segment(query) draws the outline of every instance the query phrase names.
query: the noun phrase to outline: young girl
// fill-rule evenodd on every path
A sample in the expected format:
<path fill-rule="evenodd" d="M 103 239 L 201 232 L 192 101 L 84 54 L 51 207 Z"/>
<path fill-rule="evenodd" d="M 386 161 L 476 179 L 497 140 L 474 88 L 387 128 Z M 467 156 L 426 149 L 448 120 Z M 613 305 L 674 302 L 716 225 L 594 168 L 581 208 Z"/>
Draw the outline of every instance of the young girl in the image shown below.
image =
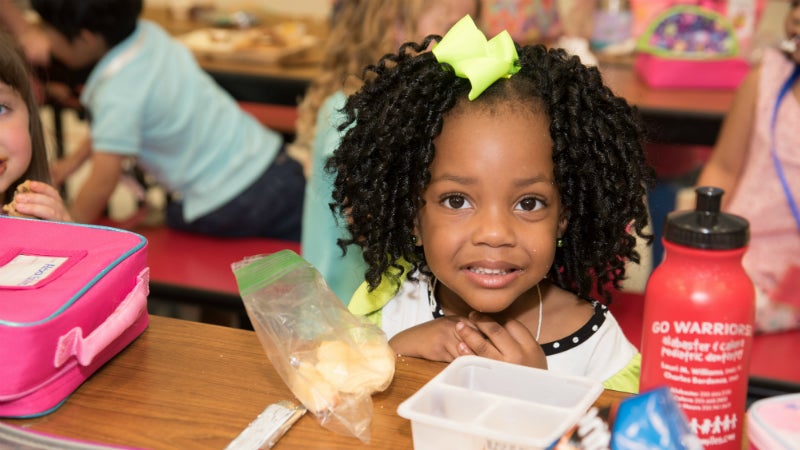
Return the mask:
<path fill-rule="evenodd" d="M 313 80 L 298 110 L 297 137 L 289 151 L 300 160 L 306 162 L 307 182 L 304 200 L 301 244 L 303 256 L 318 269 L 334 292 L 342 301 L 347 302 L 362 280 L 365 268 L 360 254 L 354 246 L 345 256 L 335 242 L 344 234 L 343 220 L 333 216 L 330 210 L 332 179 L 324 173 L 324 164 L 338 144 L 342 132 L 338 128 L 342 118 L 338 111 L 344 104 L 347 94 L 352 93 L 361 85 L 359 77 L 364 67 L 397 48 L 406 40 L 420 39 L 429 34 L 442 34 L 466 14 L 478 15 L 479 0 L 391 0 L 378 2 L 373 0 L 344 0 L 339 3 L 333 21 L 330 36 L 327 40 L 320 74 Z"/>
<path fill-rule="evenodd" d="M 59 194 L 49 183 L 49 176 L 47 156 L 37 104 L 30 83 L 30 76 L 26 60 L 10 36 L 0 33 L 0 202 L 3 206 L 2 214 L 16 215 L 58 221 L 72 221 Z"/>
<path fill-rule="evenodd" d="M 347 215 L 349 236 L 341 245 L 358 244 L 367 264 L 366 281 L 351 299 L 350 310 L 381 325 L 397 353 L 444 362 L 469 353 L 601 380 L 610 388 L 631 392 L 638 388 L 639 356 L 606 308 L 588 297 L 594 289 L 609 300 L 609 286 L 618 286 L 624 277 L 626 261 L 639 261 L 631 231 L 652 241 L 643 230 L 649 218 L 644 194 L 655 178 L 641 147 L 643 129 L 632 108 L 603 85 L 599 72 L 560 50 L 537 46 L 518 48 L 504 32 L 489 43 L 466 16 L 429 52 L 420 53 L 432 40 L 407 44 L 369 69 L 363 88 L 347 100 L 345 127 L 350 127 L 326 168 L 336 172 L 334 199 L 338 210 Z"/>
<path fill-rule="evenodd" d="M 756 326 L 759 331 L 776 331 L 800 326 L 800 304 L 797 300 L 797 290 L 800 286 L 800 144 L 797 126 L 800 121 L 800 83 L 798 77 L 800 54 L 800 1 L 792 0 L 785 18 L 786 41 L 783 50 L 766 48 L 758 66 L 751 71 L 739 87 L 733 104 L 725 120 L 711 157 L 699 176 L 697 184 L 724 188 L 723 209 L 746 218 L 750 223 L 750 242 L 742 263 L 756 286 L 757 296 Z M 678 209 L 690 207 L 685 199 Z"/>

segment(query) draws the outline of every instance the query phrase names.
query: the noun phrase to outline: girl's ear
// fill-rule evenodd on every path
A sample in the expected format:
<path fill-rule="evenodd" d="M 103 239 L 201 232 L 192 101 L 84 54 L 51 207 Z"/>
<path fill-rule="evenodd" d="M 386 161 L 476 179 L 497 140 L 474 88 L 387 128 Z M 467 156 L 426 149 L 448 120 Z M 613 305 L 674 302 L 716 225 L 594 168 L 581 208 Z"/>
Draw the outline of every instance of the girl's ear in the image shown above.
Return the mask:
<path fill-rule="evenodd" d="M 566 210 L 562 210 L 559 218 L 557 236 L 559 237 L 563 237 L 567 228 L 569 220 L 569 212 Z"/>
<path fill-rule="evenodd" d="M 415 246 L 422 247 L 423 245 L 422 233 L 421 233 L 418 221 L 415 220 L 415 224 L 412 232 L 413 232 L 411 239 Z"/>

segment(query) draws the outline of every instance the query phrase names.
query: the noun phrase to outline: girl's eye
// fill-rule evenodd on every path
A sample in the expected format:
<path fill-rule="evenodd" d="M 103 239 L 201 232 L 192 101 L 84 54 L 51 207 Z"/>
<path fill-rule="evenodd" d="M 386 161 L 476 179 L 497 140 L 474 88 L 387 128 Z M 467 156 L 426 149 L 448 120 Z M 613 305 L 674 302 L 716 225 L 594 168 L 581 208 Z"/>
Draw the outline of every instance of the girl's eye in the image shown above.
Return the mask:
<path fill-rule="evenodd" d="M 0 104 L 0 115 L 7 113 L 9 109 L 8 108 L 5 104 Z"/>
<path fill-rule="evenodd" d="M 453 209 L 460 209 L 465 208 L 471 206 L 467 199 L 461 195 L 448 195 L 442 200 L 442 204 L 447 207 Z"/>
<path fill-rule="evenodd" d="M 544 207 L 544 203 L 540 200 L 536 198 L 532 197 L 526 197 L 521 200 L 517 205 L 517 209 L 524 211 L 532 211 L 540 209 Z"/>

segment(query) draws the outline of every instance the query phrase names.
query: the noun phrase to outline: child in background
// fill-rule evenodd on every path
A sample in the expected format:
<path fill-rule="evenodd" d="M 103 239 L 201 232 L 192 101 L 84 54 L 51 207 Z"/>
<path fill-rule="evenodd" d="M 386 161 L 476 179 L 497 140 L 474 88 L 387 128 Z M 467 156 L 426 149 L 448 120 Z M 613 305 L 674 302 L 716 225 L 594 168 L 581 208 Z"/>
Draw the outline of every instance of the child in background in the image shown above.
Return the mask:
<path fill-rule="evenodd" d="M 368 70 L 363 88 L 348 99 L 345 109 L 347 131 L 326 168 L 336 174 L 333 195 L 337 210 L 347 216 L 349 236 L 341 244 L 360 246 L 367 266 L 366 281 L 350 300 L 349 309 L 381 326 L 398 354 L 444 361 L 471 354 L 597 379 L 610 388 L 634 393 L 638 388 L 639 355 L 603 304 L 589 299 L 594 289 L 607 300 L 625 276 L 626 261 L 639 262 L 632 233 L 653 240 L 643 230 L 649 220 L 645 194 L 654 181 L 654 172 L 646 163 L 642 146 L 643 128 L 632 108 L 603 85 L 599 70 L 582 65 L 578 58 L 540 45 L 517 47 L 506 33 L 499 34 L 490 44 L 466 16 L 429 52 L 419 53 L 438 37 L 404 45 L 396 55 L 388 55 Z"/>
<path fill-rule="evenodd" d="M 229 237 L 256 236 L 299 241 L 305 180 L 300 165 L 284 153 L 281 135 L 265 128 L 249 115 L 198 66 L 191 52 L 154 23 L 139 19 L 143 0 L 34 0 L 31 5 L 38 12 L 51 36 L 55 54 L 64 56 L 64 63 L 74 69 L 93 67 L 81 94 L 81 101 L 90 113 L 92 169 L 71 205 L 72 216 L 78 222 L 92 222 L 99 218 L 122 174 L 125 160 L 132 157 L 170 193 L 166 220 L 169 227 L 204 234 Z"/>
<path fill-rule="evenodd" d="M 22 47 L 27 58 L 34 64 L 43 66 L 49 64 L 50 54 L 50 43 L 45 33 L 38 27 L 28 22 L 19 6 L 12 0 L 0 0 L 0 25 L 14 35 Z"/>
<path fill-rule="evenodd" d="M 46 148 L 37 104 L 31 85 L 31 77 L 26 60 L 13 38 L 0 32 L 0 205 L 4 205 L 0 214 L 4 214 L 58 221 L 72 221 L 57 190 L 50 185 Z"/>
<path fill-rule="evenodd" d="M 372 0 L 343 0 L 336 6 L 331 32 L 326 44 L 320 75 L 313 80 L 300 105 L 296 140 L 290 147 L 290 153 L 305 162 L 308 181 L 305 194 L 302 233 L 302 253 L 304 258 L 317 268 L 340 299 L 346 303 L 360 283 L 364 281 L 363 274 L 366 268 L 356 246 L 352 246 L 345 255 L 336 241 L 345 235 L 344 221 L 333 215 L 330 208 L 332 187 L 332 178 L 324 173 L 325 162 L 337 146 L 342 132 L 337 127 L 344 119 L 338 112 L 344 104 L 347 94 L 353 93 L 361 84 L 359 77 L 364 67 L 397 48 L 406 40 L 422 38 L 429 34 L 442 34 L 466 14 L 477 15 L 479 2 L 475 0 L 393 0 L 377 2 Z"/>
<path fill-rule="evenodd" d="M 756 328 L 760 331 L 776 331 L 800 326 L 800 303 L 796 300 L 800 287 L 800 213 L 797 206 L 800 201 L 800 134 L 796 133 L 800 120 L 800 84 L 797 80 L 800 61 L 800 1 L 792 0 L 785 19 L 786 49 L 766 48 L 759 66 L 753 68 L 738 89 L 733 105 L 726 117 L 711 157 L 704 167 L 697 181 L 698 186 L 716 186 L 725 190 L 722 209 L 745 218 L 750 222 L 750 243 L 742 263 L 756 286 L 757 298 Z M 693 208 L 688 199 L 682 199 L 677 209 Z"/>

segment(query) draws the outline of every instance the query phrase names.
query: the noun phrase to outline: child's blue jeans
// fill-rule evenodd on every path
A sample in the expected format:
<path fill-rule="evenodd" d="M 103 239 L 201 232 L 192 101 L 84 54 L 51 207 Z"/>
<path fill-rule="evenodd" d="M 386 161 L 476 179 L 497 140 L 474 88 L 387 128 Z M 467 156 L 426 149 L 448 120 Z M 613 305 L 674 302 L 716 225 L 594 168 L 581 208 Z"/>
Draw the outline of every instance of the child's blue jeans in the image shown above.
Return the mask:
<path fill-rule="evenodd" d="M 300 241 L 305 181 L 301 165 L 281 150 L 273 162 L 255 182 L 239 195 L 221 207 L 189 223 L 183 220 L 183 204 L 179 201 L 169 201 L 167 207 L 167 223 L 170 227 L 181 230 L 222 237 L 262 237 L 296 241 Z"/>

